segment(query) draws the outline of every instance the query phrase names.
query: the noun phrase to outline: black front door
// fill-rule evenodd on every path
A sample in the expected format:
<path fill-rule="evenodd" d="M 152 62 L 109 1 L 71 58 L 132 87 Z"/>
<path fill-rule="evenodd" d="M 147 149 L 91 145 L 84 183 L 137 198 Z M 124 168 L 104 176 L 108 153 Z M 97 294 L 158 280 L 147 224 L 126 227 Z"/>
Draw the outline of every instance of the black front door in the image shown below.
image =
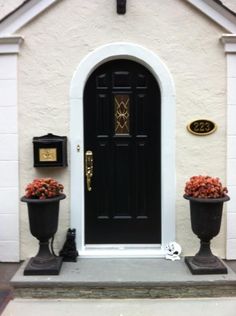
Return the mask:
<path fill-rule="evenodd" d="M 161 118 L 160 89 L 155 79 L 148 69 L 138 63 L 128 60 L 114 60 L 106 63 L 98 67 L 90 76 L 86 84 L 84 94 L 84 133 L 85 155 L 85 188 L 85 244 L 146 244 L 161 243 Z"/>

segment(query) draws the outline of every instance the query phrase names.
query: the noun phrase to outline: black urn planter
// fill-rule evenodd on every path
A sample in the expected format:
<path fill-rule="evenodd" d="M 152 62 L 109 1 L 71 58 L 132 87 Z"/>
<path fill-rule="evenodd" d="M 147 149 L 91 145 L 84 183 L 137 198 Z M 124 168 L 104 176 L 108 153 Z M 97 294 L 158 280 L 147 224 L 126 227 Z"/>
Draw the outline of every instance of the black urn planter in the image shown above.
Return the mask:
<path fill-rule="evenodd" d="M 190 210 L 191 224 L 193 232 L 197 235 L 200 240 L 200 248 L 198 252 L 195 256 L 191 257 L 185 257 L 185 261 L 190 270 L 192 274 L 227 274 L 227 268 L 220 259 L 212 254 L 210 247 L 210 240 L 214 237 L 219 233 L 221 224 L 222 213 L 223 207 L 223 203 L 231 199 L 227 196 L 220 198 L 212 199 L 208 199 L 194 198 L 187 195 L 183 195 L 185 199 L 189 200 L 190 204 Z"/>
<path fill-rule="evenodd" d="M 24 271 L 24 275 L 58 275 L 62 264 L 62 257 L 58 257 L 53 255 L 49 249 L 49 239 L 53 237 L 57 230 L 58 226 L 59 202 L 66 197 L 65 194 L 61 194 L 55 197 L 43 200 L 26 198 L 25 196 L 21 198 L 21 202 L 26 202 L 28 207 L 29 225 L 31 234 L 39 240 L 39 248 L 38 252 L 36 256 L 31 258 L 28 263 Z"/>

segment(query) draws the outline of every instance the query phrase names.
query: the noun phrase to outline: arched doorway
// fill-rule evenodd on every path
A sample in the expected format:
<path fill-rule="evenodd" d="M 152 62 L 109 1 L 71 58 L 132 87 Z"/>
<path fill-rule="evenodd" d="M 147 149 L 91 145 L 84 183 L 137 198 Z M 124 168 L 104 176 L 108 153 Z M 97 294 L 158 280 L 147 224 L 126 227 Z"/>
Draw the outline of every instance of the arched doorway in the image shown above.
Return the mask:
<path fill-rule="evenodd" d="M 85 86 L 83 99 L 84 107 L 84 137 L 85 165 L 85 241 L 86 245 L 94 244 L 161 244 L 161 112 L 160 89 L 154 77 L 146 67 L 134 61 L 123 59 L 118 59 L 107 62 L 99 66 L 90 76 Z"/>
<path fill-rule="evenodd" d="M 82 60 L 77 68 L 72 80 L 70 94 L 71 117 L 70 122 L 71 162 L 71 227 L 77 228 L 77 246 L 82 256 L 115 257 L 163 257 L 165 252 L 164 250 L 166 243 L 175 239 L 175 93 L 172 78 L 168 70 L 156 54 L 138 45 L 130 43 L 113 43 L 100 47 L 88 55 Z M 85 230 L 85 184 L 84 180 L 85 170 L 84 159 L 85 155 L 84 130 L 84 101 L 83 97 L 86 83 L 91 74 L 103 64 L 120 59 L 135 62 L 144 67 L 154 78 L 160 89 L 161 100 L 160 102 L 161 106 L 160 110 L 161 116 L 161 139 L 160 143 L 161 153 L 160 181 L 161 209 L 160 215 L 161 221 L 161 234 L 160 243 L 136 244 L 87 244 Z M 118 103 L 126 101 L 118 99 Z"/>

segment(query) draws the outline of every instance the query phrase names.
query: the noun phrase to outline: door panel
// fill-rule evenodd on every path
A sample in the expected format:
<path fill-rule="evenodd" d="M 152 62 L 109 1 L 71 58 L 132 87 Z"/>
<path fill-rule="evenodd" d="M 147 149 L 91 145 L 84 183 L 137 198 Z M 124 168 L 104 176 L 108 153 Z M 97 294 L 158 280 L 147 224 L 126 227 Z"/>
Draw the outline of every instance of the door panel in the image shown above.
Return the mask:
<path fill-rule="evenodd" d="M 114 211 L 113 216 L 114 219 L 125 218 L 131 218 L 131 203 L 130 199 L 131 189 L 131 170 L 129 167 L 131 163 L 130 161 L 131 157 L 131 150 L 129 142 L 117 142 L 114 145 L 114 184 L 113 182 L 114 188 L 114 196 L 113 207 Z"/>
<path fill-rule="evenodd" d="M 97 152 L 96 167 L 97 177 L 99 180 L 99 184 L 96 188 L 97 192 L 96 197 L 96 203 L 97 207 L 98 219 L 108 219 L 109 217 L 109 190 L 107 190 L 107 188 L 109 184 L 109 174 L 105 171 L 107 171 L 107 162 L 110 158 L 109 156 L 109 152 L 110 150 L 108 141 L 100 141 L 98 144 Z"/>
<path fill-rule="evenodd" d="M 135 183 L 136 187 L 136 200 L 137 218 L 140 219 L 147 219 L 148 217 L 147 206 L 147 191 L 148 187 L 146 186 L 147 180 L 147 171 L 148 165 L 147 167 L 148 160 L 146 159 L 147 155 L 147 149 L 148 145 L 147 142 L 143 141 L 139 141 L 136 145 L 136 169 L 135 167 L 136 175 Z"/>
<path fill-rule="evenodd" d="M 107 94 L 98 94 L 96 103 L 97 107 L 96 111 L 97 115 L 96 122 L 96 134 L 105 136 L 106 134 L 108 137 L 109 133 L 109 117 L 110 119 L 109 110 L 109 99 Z"/>
<path fill-rule="evenodd" d="M 90 149 L 93 153 L 93 164 L 92 191 L 87 190 L 85 177 L 85 244 L 144 244 L 161 243 L 161 164 L 160 160 L 161 154 L 160 134 L 161 124 L 160 89 L 154 77 L 145 67 L 135 62 L 126 60 L 115 60 L 104 64 L 98 67 L 89 78 L 86 84 L 84 94 L 84 134 L 85 152 Z"/>

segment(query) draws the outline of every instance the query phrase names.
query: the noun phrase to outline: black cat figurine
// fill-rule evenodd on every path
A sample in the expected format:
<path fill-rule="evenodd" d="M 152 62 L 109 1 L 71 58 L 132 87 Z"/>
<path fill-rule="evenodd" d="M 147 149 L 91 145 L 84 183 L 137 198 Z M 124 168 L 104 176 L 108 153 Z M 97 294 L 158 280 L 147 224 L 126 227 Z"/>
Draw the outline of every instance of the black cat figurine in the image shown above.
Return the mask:
<path fill-rule="evenodd" d="M 63 247 L 59 253 L 60 256 L 63 257 L 63 261 L 66 262 L 76 262 L 77 260 L 78 255 L 79 255 L 77 250 L 76 247 L 76 241 L 75 243 L 76 235 L 76 229 L 71 229 L 69 228 L 67 232 L 66 240 Z"/>

